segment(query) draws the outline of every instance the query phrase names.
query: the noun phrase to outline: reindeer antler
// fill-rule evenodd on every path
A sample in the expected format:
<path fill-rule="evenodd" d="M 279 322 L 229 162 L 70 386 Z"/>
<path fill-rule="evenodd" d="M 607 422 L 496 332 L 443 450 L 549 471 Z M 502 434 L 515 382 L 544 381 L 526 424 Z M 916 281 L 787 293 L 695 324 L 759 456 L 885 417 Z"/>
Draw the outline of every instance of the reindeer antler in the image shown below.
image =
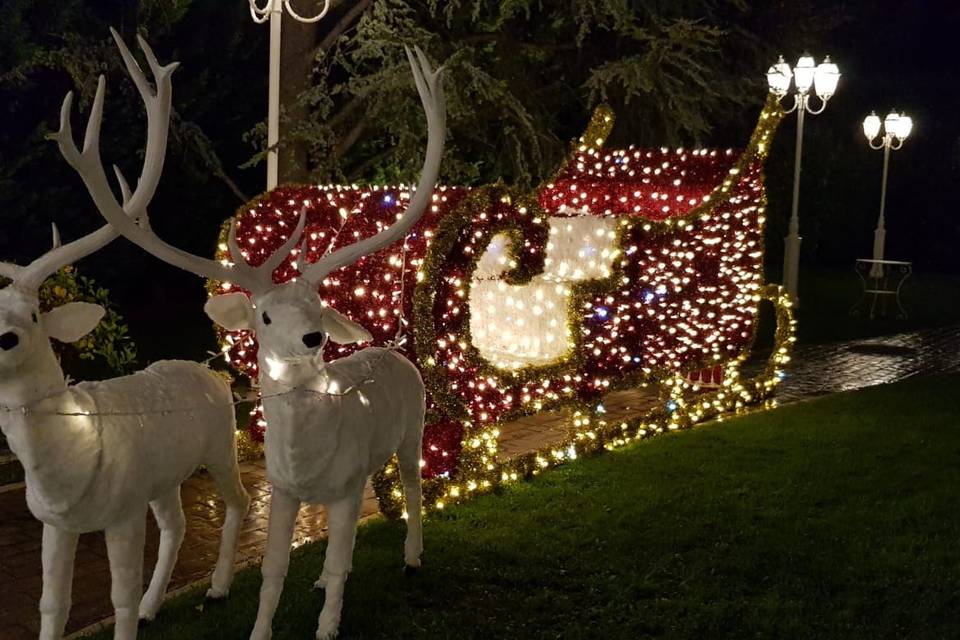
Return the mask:
<path fill-rule="evenodd" d="M 79 173 L 98 207 L 113 205 L 122 219 L 132 224 L 137 217 L 146 218 L 146 206 L 152 198 L 158 185 L 165 155 L 172 88 L 169 75 L 176 69 L 177 63 L 160 68 L 148 46 L 141 41 L 151 66 L 157 68 L 157 89 L 154 93 L 126 48 L 121 46 L 121 53 L 146 106 L 148 123 L 148 134 L 144 162 L 136 191 L 131 195 L 124 180 L 118 175 L 124 196 L 123 207 L 117 203 L 109 186 L 100 160 L 99 141 L 105 92 L 105 77 L 100 76 L 93 104 L 86 127 L 82 152 L 76 147 L 70 119 L 74 92 L 68 92 L 61 109 L 60 130 L 49 138 L 55 140 L 65 160 Z M 54 225 L 52 249 L 25 267 L 0 262 L 0 274 L 13 280 L 22 288 L 38 288 L 47 277 L 61 268 L 95 252 L 116 238 L 119 234 L 112 226 L 106 225 L 96 231 L 66 245 L 61 245 L 59 233 Z M 116 33 L 111 30 L 115 38 L 119 39 Z"/>
<path fill-rule="evenodd" d="M 302 268 L 301 272 L 304 278 L 316 286 L 326 275 L 338 268 L 354 262 L 403 238 L 420 218 L 431 201 L 433 189 L 437 182 L 445 138 L 445 101 L 442 86 L 442 67 L 433 72 L 428 60 L 418 46 L 414 48 L 416 60 L 409 47 L 404 47 L 426 115 L 428 124 L 428 143 L 420 179 L 414 196 L 407 209 L 393 225 L 373 236 L 335 251 Z"/>
<path fill-rule="evenodd" d="M 234 264 L 230 268 L 217 261 L 190 254 L 163 241 L 152 232 L 147 225 L 138 225 L 124 214 L 107 186 L 98 157 L 96 167 L 80 171 L 103 217 L 124 236 L 159 259 L 185 270 L 209 279 L 231 282 L 254 293 L 263 291 L 273 286 L 272 273 L 297 245 L 306 223 L 306 212 L 302 210 L 298 223 L 281 247 L 262 265 L 253 268 L 246 262 L 236 240 L 236 221 L 231 225 L 228 244 Z M 337 251 L 302 270 L 304 278 L 313 285 L 334 269 L 375 251 L 403 237 L 422 214 L 430 200 L 433 187 L 437 180 L 445 133 L 445 110 L 441 82 L 441 70 L 433 71 L 423 52 L 416 48 L 418 63 L 408 48 L 407 54 L 427 116 L 429 137 L 425 163 L 417 193 L 404 215 L 392 226 L 373 237 Z M 114 37 L 138 88 L 146 86 L 142 73 L 121 39 L 114 31 Z M 167 67 L 160 67 L 145 41 L 139 40 L 160 88 L 168 78 Z"/>
<path fill-rule="evenodd" d="M 160 239 L 150 228 L 145 209 L 161 173 L 167 136 L 172 91 L 170 78 L 178 63 L 161 66 L 147 41 L 137 36 L 157 85 L 155 93 L 150 86 L 139 65 L 119 35 L 111 30 L 127 69 L 147 107 L 148 127 L 147 163 L 136 191 L 131 195 L 122 175 L 117 171 L 126 206 L 118 204 L 109 186 L 99 153 L 97 142 L 102 104 L 96 105 L 90 119 L 96 125 L 88 130 L 84 150 L 81 154 L 74 146 L 68 160 L 81 176 L 100 213 L 116 231 L 159 259 L 185 270 L 210 279 L 229 281 L 251 291 L 259 291 L 272 285 L 272 271 L 285 259 L 296 244 L 305 226 L 305 212 L 283 247 L 277 250 L 265 264 L 255 268 L 246 263 L 236 241 L 235 227 L 231 227 L 229 246 L 235 263 L 232 269 L 214 260 L 199 257 L 172 246 Z M 126 214 L 124 210 L 137 212 L 143 217 L 139 225 Z M 69 112 L 69 103 L 65 102 L 65 109 Z"/>

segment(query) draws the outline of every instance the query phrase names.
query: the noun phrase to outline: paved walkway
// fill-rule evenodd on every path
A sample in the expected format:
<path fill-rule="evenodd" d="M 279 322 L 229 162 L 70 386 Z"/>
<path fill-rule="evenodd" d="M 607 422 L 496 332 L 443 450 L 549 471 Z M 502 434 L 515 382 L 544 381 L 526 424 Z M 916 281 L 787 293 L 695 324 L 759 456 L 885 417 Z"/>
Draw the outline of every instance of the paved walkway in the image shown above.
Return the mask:
<path fill-rule="evenodd" d="M 39 616 L 37 608 L 41 592 L 41 571 L 40 554 L 42 526 L 26 509 L 23 488 L 0 493 L 0 640 L 24 640 L 37 637 L 39 632 Z M 197 474 L 184 484 L 181 493 L 187 521 L 187 533 L 170 587 L 175 589 L 209 577 L 215 564 L 224 509 L 208 474 Z M 67 632 L 75 632 L 112 615 L 110 600 L 110 576 L 103 533 L 82 535 L 76 557 L 72 607 Z M 242 528 L 237 559 L 240 564 L 258 563 L 265 547 L 270 487 L 262 461 L 242 464 L 242 480 L 252 499 L 251 510 Z M 323 507 L 305 505 L 300 514 L 295 532 L 295 545 L 303 544 L 326 534 L 326 522 Z M 147 584 L 156 560 L 159 533 L 150 514 L 146 542 L 144 580 Z M 364 517 L 377 514 L 377 504 L 372 489 L 368 486 L 363 507 Z"/>
<path fill-rule="evenodd" d="M 780 402 L 790 402 L 826 394 L 893 382 L 914 376 L 960 371 L 960 326 L 829 345 L 800 346 L 796 351 L 787 378 L 777 394 Z M 25 640 L 37 637 L 39 620 L 41 527 L 26 510 L 23 489 L 19 487 L 0 493 L 0 640 Z M 183 486 L 182 497 L 188 521 L 187 536 L 170 588 L 178 588 L 208 577 L 214 565 L 223 510 L 207 475 L 196 475 Z M 67 632 L 78 631 L 113 614 L 109 599 L 110 578 L 102 533 L 82 536 L 77 555 L 74 588 L 74 602 Z M 262 461 L 242 465 L 243 482 L 253 498 L 251 512 L 243 526 L 238 560 L 242 563 L 258 563 L 266 541 L 269 487 Z M 562 411 L 539 414 L 503 426 L 501 439 L 502 451 L 510 457 L 564 438 L 566 416 Z M 609 416 L 619 418 L 646 412 L 657 400 L 650 388 L 611 393 L 603 400 Z M 322 507 L 305 507 L 301 512 L 295 535 L 298 545 L 323 536 L 327 528 Z M 144 580 L 148 580 L 156 555 L 158 533 L 154 525 L 149 526 Z M 377 511 L 376 500 L 368 486 L 363 515 L 371 518 Z"/>
<path fill-rule="evenodd" d="M 798 346 L 787 369 L 787 378 L 778 390 L 777 399 L 783 403 L 904 380 L 913 376 L 960 372 L 960 325 L 883 337 L 858 340 L 844 343 Z"/>

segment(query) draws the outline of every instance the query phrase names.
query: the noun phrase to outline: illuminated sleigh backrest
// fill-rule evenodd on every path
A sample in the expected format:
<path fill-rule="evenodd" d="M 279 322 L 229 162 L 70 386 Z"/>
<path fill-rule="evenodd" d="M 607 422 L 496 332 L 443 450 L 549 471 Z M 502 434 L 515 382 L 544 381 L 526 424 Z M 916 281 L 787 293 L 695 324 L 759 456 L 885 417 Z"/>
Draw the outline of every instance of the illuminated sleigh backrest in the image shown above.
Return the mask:
<path fill-rule="evenodd" d="M 410 323 L 404 351 L 419 367 L 427 384 L 429 411 L 425 442 L 425 477 L 439 479 L 432 496 L 455 498 L 460 489 L 481 488 L 551 464 L 585 447 L 688 424 L 764 397 L 778 381 L 789 344 L 790 317 L 787 300 L 762 280 L 764 208 L 763 163 L 782 111 L 772 101 L 765 109 L 745 151 L 602 149 L 583 143 L 554 180 L 530 195 L 496 184 L 472 189 L 441 187 L 435 190 L 432 207 L 401 246 L 391 248 L 331 274 L 319 288 L 324 301 L 369 329 L 378 343 L 394 339 L 402 317 Z M 261 264 L 279 245 L 305 205 L 310 259 L 390 225 L 410 195 L 406 189 L 385 187 L 305 186 L 279 188 L 239 210 L 237 233 L 250 264 Z M 567 446 L 505 462 L 497 457 L 498 423 L 573 401 L 595 402 L 604 392 L 643 383 L 659 384 L 671 408 L 660 416 L 647 416 L 643 424 L 605 425 L 585 414 Z M 761 298 L 773 301 L 778 309 L 778 346 L 764 375 L 749 382 L 737 381 L 737 367 L 752 345 Z M 688 373 L 712 367 L 723 368 L 726 383 L 719 395 L 700 396 L 695 405 L 684 398 Z M 244 372 L 256 377 L 255 342 L 245 334 L 226 335 L 227 357 Z M 612 118 L 599 110 L 584 140 L 605 139 Z M 296 252 L 273 273 L 278 282 L 295 276 Z M 380 502 L 388 501 L 392 485 L 381 477 Z M 330 358 L 353 350 L 334 346 Z"/>
<path fill-rule="evenodd" d="M 470 293 L 472 343 L 484 358 L 499 368 L 512 369 L 561 361 L 577 346 L 591 347 L 586 359 L 599 365 L 612 354 L 616 371 L 657 367 L 682 368 L 693 359 L 721 360 L 750 338 L 755 305 L 752 294 L 759 288 L 762 268 L 762 215 L 754 194 L 763 192 L 759 164 L 746 166 L 746 175 L 730 185 L 731 197 L 697 220 L 682 220 L 693 210 L 709 202 L 714 186 L 742 170 L 736 166 L 739 155 L 733 152 L 629 149 L 603 153 L 591 149 L 579 153 L 567 168 L 539 194 L 540 207 L 546 214 L 549 231 L 542 271 L 523 286 L 508 284 L 511 243 L 508 233 L 496 234 L 477 264 Z M 567 320 L 571 300 L 581 283 L 604 282 L 603 293 L 587 303 L 575 328 Z M 676 227 L 663 234 L 635 221 L 673 222 L 677 217 Z M 591 342 L 578 345 L 577 330 Z M 618 345 L 615 353 L 600 345 Z M 637 344 L 637 335 L 647 339 Z"/>
<path fill-rule="evenodd" d="M 473 345 L 483 358 L 498 368 L 514 370 L 529 366 L 550 364 L 567 358 L 574 343 L 574 331 L 567 319 L 574 288 L 577 283 L 609 278 L 618 255 L 616 219 L 590 216 L 548 216 L 549 233 L 542 272 L 525 284 L 510 284 L 506 278 L 514 249 L 509 233 L 500 233 L 493 237 L 475 269 L 469 295 L 470 331 Z"/>

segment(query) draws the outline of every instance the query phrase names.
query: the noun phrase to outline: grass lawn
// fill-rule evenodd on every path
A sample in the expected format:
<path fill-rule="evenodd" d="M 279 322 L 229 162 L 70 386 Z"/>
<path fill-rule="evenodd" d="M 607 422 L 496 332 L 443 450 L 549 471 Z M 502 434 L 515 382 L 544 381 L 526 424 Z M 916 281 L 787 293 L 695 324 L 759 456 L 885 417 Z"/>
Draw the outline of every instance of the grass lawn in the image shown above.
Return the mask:
<path fill-rule="evenodd" d="M 411 579 L 401 575 L 403 524 L 379 520 L 361 529 L 340 632 L 343 638 L 724 638 L 960 638 L 960 507 L 960 375 L 925 379 L 817 400 L 650 440 L 619 451 L 573 463 L 538 478 L 427 518 L 425 568 Z M 260 579 L 256 569 L 242 572 L 228 601 L 200 609 L 202 591 L 186 594 L 167 604 L 141 638 L 246 638 L 255 617 Z M 309 590 L 321 567 L 322 543 L 297 550 L 274 626 L 276 639 L 312 638 L 323 595 Z"/>

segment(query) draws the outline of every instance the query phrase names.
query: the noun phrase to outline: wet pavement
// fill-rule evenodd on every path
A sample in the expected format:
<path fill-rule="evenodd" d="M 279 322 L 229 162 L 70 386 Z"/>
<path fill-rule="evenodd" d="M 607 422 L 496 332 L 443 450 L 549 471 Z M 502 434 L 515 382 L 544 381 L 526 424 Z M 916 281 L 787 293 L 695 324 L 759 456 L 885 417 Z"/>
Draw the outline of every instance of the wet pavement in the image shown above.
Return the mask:
<path fill-rule="evenodd" d="M 952 326 L 889 336 L 822 345 L 800 345 L 794 350 L 785 381 L 778 387 L 777 399 L 782 404 L 829 394 L 896 382 L 918 375 L 931 375 L 960 372 L 960 326 Z"/>
<path fill-rule="evenodd" d="M 838 392 L 890 383 L 919 375 L 960 372 L 960 326 L 841 343 L 798 347 L 777 396 L 781 404 Z M 22 485 L 0 490 L 0 640 L 24 640 L 38 637 L 39 623 L 41 525 L 27 512 Z M 182 497 L 187 519 L 187 534 L 171 584 L 173 590 L 207 578 L 214 567 L 224 509 L 207 474 L 198 474 L 183 485 Z M 102 534 L 82 535 L 75 566 L 74 601 L 67 632 L 79 631 L 113 614 L 109 598 L 110 576 Z M 238 564 L 258 564 L 265 546 L 269 505 L 269 486 L 262 461 L 242 464 L 242 478 L 254 502 L 241 532 Z M 560 441 L 566 436 L 566 412 L 560 411 L 529 416 L 501 427 L 501 453 L 508 457 Z M 642 388 L 612 393 L 603 399 L 607 411 L 624 417 L 647 411 L 657 400 L 652 388 Z M 327 527 L 322 507 L 303 507 L 294 537 L 299 545 L 324 536 Z M 154 524 L 149 524 L 144 579 L 148 581 L 156 556 L 158 534 Z M 363 509 L 364 517 L 373 517 L 377 511 L 376 499 L 368 486 Z"/>

